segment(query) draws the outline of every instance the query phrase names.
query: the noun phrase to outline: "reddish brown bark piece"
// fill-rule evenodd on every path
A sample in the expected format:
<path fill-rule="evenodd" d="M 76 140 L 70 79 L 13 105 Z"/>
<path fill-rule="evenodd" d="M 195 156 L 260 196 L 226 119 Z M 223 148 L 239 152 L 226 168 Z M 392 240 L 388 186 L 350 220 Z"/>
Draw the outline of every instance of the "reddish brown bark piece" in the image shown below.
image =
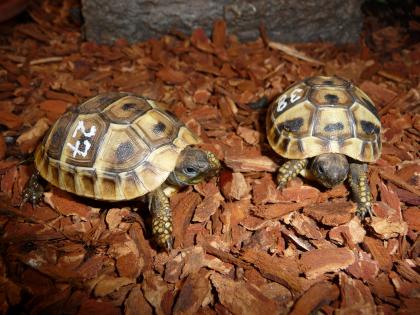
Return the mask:
<path fill-rule="evenodd" d="M 196 207 L 200 203 L 201 199 L 198 193 L 187 192 L 178 194 L 171 199 L 172 212 L 173 218 L 173 226 L 174 246 L 177 247 L 183 242 L 184 232 L 186 228 L 190 222 Z"/>
<path fill-rule="evenodd" d="M 244 197 L 249 193 L 251 189 L 242 173 L 234 173 L 225 171 L 220 174 L 221 190 L 224 196 L 228 199 L 232 199 L 239 200 Z"/>
<path fill-rule="evenodd" d="M 242 138 L 249 144 L 254 145 L 258 144 L 260 140 L 260 133 L 252 129 L 244 127 L 239 126 L 237 130 L 237 134 Z"/>
<path fill-rule="evenodd" d="M 142 283 L 142 291 L 146 300 L 154 309 L 156 313 L 161 314 L 165 314 L 164 310 L 171 306 L 166 304 L 174 302 L 166 297 L 169 289 L 168 284 L 165 282 L 158 276 L 154 274 L 150 271 L 144 274 L 144 279 Z"/>
<path fill-rule="evenodd" d="M 372 254 L 373 258 L 378 262 L 381 269 L 381 270 L 388 271 L 392 268 L 392 264 L 393 264 L 390 256 L 386 249 L 384 248 L 383 243 L 382 241 L 369 237 L 365 237 L 363 244 L 367 247 L 368 251 Z"/>
<path fill-rule="evenodd" d="M 38 120 L 34 126 L 24 133 L 22 133 L 16 141 L 19 146 L 21 153 L 32 153 L 35 149 L 37 145 L 41 140 L 44 135 L 50 127 L 48 120 L 45 118 Z"/>
<path fill-rule="evenodd" d="M 267 297 L 257 289 L 242 281 L 235 281 L 213 272 L 210 277 L 211 281 L 217 292 L 221 302 L 232 314 L 256 314 L 264 309 L 266 312 L 274 314 L 279 312 L 279 306 L 272 300 Z"/>
<path fill-rule="evenodd" d="M 288 187 L 282 190 L 282 196 L 284 200 L 297 202 L 306 201 L 312 203 L 313 203 L 317 202 L 319 195 L 319 190 L 314 187 L 305 185 L 298 185 L 294 186 Z"/>
<path fill-rule="evenodd" d="M 315 222 L 315 221 L 308 217 L 300 213 L 293 213 L 284 218 L 285 223 L 290 225 L 295 229 L 298 234 L 303 235 L 311 239 L 321 239 L 323 236 L 321 232 Z"/>
<path fill-rule="evenodd" d="M 386 297 L 394 297 L 395 295 L 395 291 L 393 286 L 391 283 L 389 276 L 385 273 L 381 273 L 376 277 L 368 281 L 369 284 L 372 288 L 372 292 L 377 296 Z"/>
<path fill-rule="evenodd" d="M 300 209 L 306 205 L 306 203 L 280 203 L 272 204 L 258 205 L 253 207 L 251 211 L 256 216 L 266 219 L 277 219 L 291 212 L 296 211 Z"/>
<path fill-rule="evenodd" d="M 339 297 L 339 290 L 336 285 L 335 285 L 325 281 L 317 283 L 306 291 L 297 301 L 294 305 L 292 311 L 288 314 L 292 315 L 309 314 L 314 313 L 320 308 L 324 305 L 328 305 Z"/>
<path fill-rule="evenodd" d="M 353 214 L 356 209 L 356 205 L 351 202 L 339 202 L 335 203 L 329 202 L 327 203 L 319 204 L 311 206 L 304 207 L 304 213 L 318 221 L 326 225 L 332 226 L 336 226 L 349 222 Z"/>
<path fill-rule="evenodd" d="M 54 188 L 52 192 L 48 192 L 44 194 L 45 198 L 45 202 L 49 204 L 53 209 L 66 216 L 71 215 L 75 215 L 86 221 L 92 213 L 91 209 L 87 206 L 76 201 L 72 200 L 71 195 L 65 192 Z"/>
<path fill-rule="evenodd" d="M 379 105 L 380 107 L 387 104 L 388 103 L 394 99 L 397 95 L 395 92 L 371 81 L 364 81 L 360 86 L 361 89 L 371 97 L 373 101 Z"/>
<path fill-rule="evenodd" d="M 407 223 L 408 224 L 408 228 L 413 230 L 416 231 L 420 231 L 420 211 L 418 207 L 411 207 L 404 210 L 403 211 L 403 215 L 404 219 Z"/>
<path fill-rule="evenodd" d="M 368 288 L 359 280 L 355 280 L 349 277 L 345 273 L 340 273 L 339 282 L 342 299 L 340 307 L 337 311 L 338 314 L 344 314 L 342 315 L 351 314 L 356 314 L 367 315 L 376 314 L 377 310 L 374 300 Z"/>
<path fill-rule="evenodd" d="M 136 314 L 152 315 L 153 311 L 152 307 L 148 304 L 144 297 L 143 293 L 142 293 L 140 285 L 136 285 L 136 286 L 132 288 L 127 298 L 124 303 L 124 314 L 129 315 L 138 315 Z"/>
<path fill-rule="evenodd" d="M 106 276 L 99 280 L 99 281 L 96 285 L 94 291 L 95 296 L 99 297 L 103 297 L 115 291 L 116 291 L 122 287 L 132 283 L 135 280 L 123 277 L 114 277 Z"/>
<path fill-rule="evenodd" d="M 404 277 L 406 279 L 411 282 L 415 282 L 419 284 L 420 284 L 420 274 L 418 273 L 412 268 L 404 261 L 399 261 L 394 265 L 396 265 L 396 269 L 398 273 Z"/>
<path fill-rule="evenodd" d="M 261 155 L 258 151 L 250 149 L 244 149 L 238 152 L 237 148 L 232 148 L 225 151 L 225 156 L 224 160 L 227 166 L 234 170 L 236 172 L 266 171 L 273 172 L 277 169 L 277 165 L 269 157 Z"/>
<path fill-rule="evenodd" d="M 355 252 L 356 261 L 346 269 L 350 274 L 356 278 L 366 281 L 367 280 L 371 280 L 375 279 L 379 271 L 379 266 L 378 262 L 372 259 L 369 254 L 362 251 L 357 251 L 359 252 Z"/>
<path fill-rule="evenodd" d="M 202 222 L 207 221 L 210 217 L 210 216 L 214 214 L 220 206 L 221 203 L 224 199 L 218 191 L 217 193 L 211 196 L 207 197 L 205 197 L 203 201 L 199 204 L 197 206 L 192 219 L 195 222 Z"/>
<path fill-rule="evenodd" d="M 300 260 L 301 269 L 304 271 L 307 278 L 312 279 L 316 278 L 321 275 L 328 272 L 336 272 L 344 269 L 355 262 L 355 258 L 353 252 L 346 248 L 327 249 L 323 248 L 324 249 L 318 249 L 312 250 L 308 252 L 303 253 Z"/>
<path fill-rule="evenodd" d="M 305 280 L 299 277 L 299 271 L 297 267 L 296 261 L 293 259 L 282 258 L 276 257 L 271 256 L 263 252 L 259 252 L 252 249 L 247 249 L 242 255 L 242 259 L 254 265 L 261 272 L 263 276 L 271 280 L 279 283 L 287 287 L 296 293 L 300 292 L 304 289 L 305 285 Z M 278 268 L 278 266 L 282 266 L 282 268 Z"/>
<path fill-rule="evenodd" d="M 157 77 L 166 82 L 172 84 L 177 84 L 185 82 L 188 78 L 186 74 L 182 72 L 175 70 L 171 68 L 163 68 L 156 73 Z"/>
<path fill-rule="evenodd" d="M 7 146 L 4 138 L 3 135 L 0 135 L 0 160 L 3 160 L 5 158 L 6 154 L 6 152 Z"/>
<path fill-rule="evenodd" d="M 260 179 L 255 181 L 253 187 L 253 199 L 254 203 L 258 205 L 268 203 L 276 203 L 281 200 L 281 193 L 276 188 L 276 186 L 270 174 L 266 174 Z"/>
<path fill-rule="evenodd" d="M 342 245 L 348 242 L 352 245 L 362 242 L 366 234 L 366 232 L 361 223 L 359 218 L 355 217 L 347 223 L 338 226 L 331 229 L 328 233 L 329 238 L 339 244 Z"/>
<path fill-rule="evenodd" d="M 66 112 L 68 103 L 66 101 L 60 100 L 45 100 L 39 104 L 40 109 L 46 112 L 47 118 L 52 122 L 53 122 L 59 118 L 62 114 Z"/>
<path fill-rule="evenodd" d="M 22 126 L 23 122 L 22 118 L 2 108 L 0 110 L 0 124 L 4 125 L 8 128 L 13 130 L 17 130 L 18 129 Z"/>
<path fill-rule="evenodd" d="M 198 310 L 201 306 L 205 298 L 210 294 L 211 288 L 210 282 L 208 278 L 210 273 L 209 271 L 204 269 L 200 269 L 200 271 L 194 274 L 192 274 L 187 278 L 182 287 L 179 294 L 173 310 L 175 314 L 179 314 L 186 315 L 190 314 L 192 315 L 196 314 Z"/>
<path fill-rule="evenodd" d="M 121 313 L 120 309 L 109 302 L 93 300 L 94 299 L 89 299 L 81 304 L 80 308 L 77 314 L 80 315 L 90 315 L 94 314 L 111 315 L 120 315 Z"/>

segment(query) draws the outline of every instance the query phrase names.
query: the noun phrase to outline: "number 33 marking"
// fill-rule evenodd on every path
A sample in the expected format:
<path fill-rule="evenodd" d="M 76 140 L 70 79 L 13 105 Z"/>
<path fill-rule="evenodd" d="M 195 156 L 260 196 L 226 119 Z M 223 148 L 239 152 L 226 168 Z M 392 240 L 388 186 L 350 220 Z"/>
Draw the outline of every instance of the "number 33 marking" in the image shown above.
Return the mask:
<path fill-rule="evenodd" d="M 303 89 L 299 88 L 297 88 L 290 93 L 290 99 L 289 101 L 287 100 L 288 96 L 287 94 L 282 95 L 278 100 L 277 104 L 277 108 L 276 110 L 278 113 L 283 111 L 289 103 L 293 103 L 300 99 L 302 96 Z"/>

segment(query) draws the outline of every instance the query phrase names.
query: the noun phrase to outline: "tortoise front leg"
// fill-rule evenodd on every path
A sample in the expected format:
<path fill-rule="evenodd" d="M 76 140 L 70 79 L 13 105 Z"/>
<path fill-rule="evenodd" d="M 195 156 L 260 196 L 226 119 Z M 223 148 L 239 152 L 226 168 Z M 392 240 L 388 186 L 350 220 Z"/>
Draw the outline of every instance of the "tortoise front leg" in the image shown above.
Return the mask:
<path fill-rule="evenodd" d="M 41 200 L 43 196 L 44 190 L 44 189 L 41 183 L 40 184 L 39 172 L 34 172 L 36 173 L 33 173 L 28 182 L 25 188 L 22 193 L 22 200 L 20 206 L 21 208 L 26 202 L 31 201 L 34 208 Z"/>
<path fill-rule="evenodd" d="M 290 160 L 285 163 L 279 168 L 277 176 L 278 189 L 282 189 L 287 185 L 288 181 L 294 178 L 307 166 L 308 161 L 307 159 L 303 159 L 301 160 Z"/>
<path fill-rule="evenodd" d="M 159 188 L 148 194 L 149 202 L 149 209 L 152 215 L 152 232 L 155 239 L 159 246 L 165 247 L 168 251 L 172 249 L 172 216 L 168 197 L 167 197 L 162 189 L 163 188 Z"/>
<path fill-rule="evenodd" d="M 369 185 L 367 177 L 367 170 L 368 168 L 366 164 L 350 163 L 349 181 L 353 196 L 358 206 L 357 207 L 356 214 L 359 218 L 363 219 L 368 213 L 372 216 L 372 199 Z"/>

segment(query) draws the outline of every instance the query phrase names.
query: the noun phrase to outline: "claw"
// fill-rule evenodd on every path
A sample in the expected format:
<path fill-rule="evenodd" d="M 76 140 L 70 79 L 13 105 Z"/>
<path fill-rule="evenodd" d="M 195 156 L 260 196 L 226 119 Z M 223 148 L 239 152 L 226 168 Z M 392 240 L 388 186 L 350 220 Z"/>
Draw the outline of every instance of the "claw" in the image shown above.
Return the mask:
<path fill-rule="evenodd" d="M 33 208 L 36 208 L 37 204 L 42 200 L 44 190 L 42 186 L 38 181 L 38 176 L 37 174 L 33 174 L 29 180 L 27 185 L 22 194 L 22 200 L 20 204 L 20 208 L 22 208 L 25 203 L 29 201 L 31 201 Z"/>
<path fill-rule="evenodd" d="M 172 238 L 170 238 L 166 240 L 166 249 L 169 253 L 173 248 L 173 242 Z"/>
<path fill-rule="evenodd" d="M 276 189 L 280 191 L 284 189 L 286 187 L 286 183 L 279 183 L 276 188 Z"/>

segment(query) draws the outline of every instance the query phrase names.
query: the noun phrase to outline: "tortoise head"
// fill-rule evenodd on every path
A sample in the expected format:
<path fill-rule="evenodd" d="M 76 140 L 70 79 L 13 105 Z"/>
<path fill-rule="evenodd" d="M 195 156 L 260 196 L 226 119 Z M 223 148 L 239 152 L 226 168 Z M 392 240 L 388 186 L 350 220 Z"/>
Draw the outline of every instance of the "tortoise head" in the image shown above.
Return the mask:
<path fill-rule="evenodd" d="M 345 155 L 334 153 L 326 153 L 315 157 L 312 162 L 311 166 L 311 170 L 316 179 L 326 187 L 331 188 L 343 182 L 346 178 L 348 174 L 349 170 L 349 164 L 347 159 Z"/>
<path fill-rule="evenodd" d="M 220 162 L 213 153 L 196 148 L 188 145 L 179 155 L 174 171 L 170 174 L 168 179 L 170 183 L 178 186 L 193 185 L 198 183 L 217 174 L 220 168 Z"/>

